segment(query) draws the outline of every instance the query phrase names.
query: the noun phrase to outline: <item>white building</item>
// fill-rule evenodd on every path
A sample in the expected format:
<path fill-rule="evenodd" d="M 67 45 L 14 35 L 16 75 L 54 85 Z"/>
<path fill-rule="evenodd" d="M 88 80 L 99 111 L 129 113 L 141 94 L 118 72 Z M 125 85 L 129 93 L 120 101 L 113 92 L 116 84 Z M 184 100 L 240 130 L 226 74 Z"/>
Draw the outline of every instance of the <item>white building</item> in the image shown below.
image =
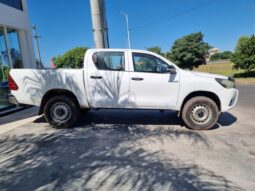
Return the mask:
<path fill-rule="evenodd" d="M 0 0 L 0 62 L 1 68 L 5 67 L 14 68 L 36 68 L 36 62 L 35 58 L 33 45 L 31 32 L 30 30 L 31 26 L 30 25 L 27 4 L 26 0 Z"/>
<path fill-rule="evenodd" d="M 209 50 L 210 56 L 211 56 L 217 53 L 220 53 L 220 49 L 218 48 L 212 48 Z"/>

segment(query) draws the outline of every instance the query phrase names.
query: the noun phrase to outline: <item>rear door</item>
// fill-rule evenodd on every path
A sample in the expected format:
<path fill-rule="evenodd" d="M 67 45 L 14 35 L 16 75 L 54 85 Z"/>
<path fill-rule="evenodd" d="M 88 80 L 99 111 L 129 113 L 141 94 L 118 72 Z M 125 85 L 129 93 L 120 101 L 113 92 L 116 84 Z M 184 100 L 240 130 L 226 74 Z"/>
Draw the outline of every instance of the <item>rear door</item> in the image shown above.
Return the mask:
<path fill-rule="evenodd" d="M 88 58 L 87 63 L 87 86 L 89 102 L 92 107 L 97 108 L 127 108 L 129 105 L 129 72 L 125 72 L 128 66 L 127 52 L 123 51 L 99 51 L 97 52 L 93 52 Z"/>
<path fill-rule="evenodd" d="M 160 109 L 171 109 L 175 108 L 177 102 L 179 90 L 179 74 L 177 69 L 175 74 L 171 74 L 168 72 L 168 68 L 171 67 L 170 64 L 158 57 L 145 53 L 130 52 L 129 58 L 131 58 L 130 63 L 132 62 L 130 70 L 132 70 L 130 73 L 130 105 L 137 108 Z"/>

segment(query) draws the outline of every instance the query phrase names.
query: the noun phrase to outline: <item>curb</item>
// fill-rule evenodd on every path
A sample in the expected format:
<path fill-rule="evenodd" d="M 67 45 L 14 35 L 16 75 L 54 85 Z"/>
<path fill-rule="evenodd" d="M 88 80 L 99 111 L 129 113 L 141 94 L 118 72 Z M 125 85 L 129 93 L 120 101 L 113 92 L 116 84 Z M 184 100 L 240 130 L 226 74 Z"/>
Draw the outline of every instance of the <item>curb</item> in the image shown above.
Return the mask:
<path fill-rule="evenodd" d="M 12 109 L 16 107 L 16 105 L 12 105 L 2 108 L 0 108 L 0 113 L 1 113 L 8 110 Z"/>
<path fill-rule="evenodd" d="M 14 107 L 12 106 L 11 108 L 11 106 L 1 111 L 0 109 L 0 117 L 4 117 L 17 112 L 24 110 L 31 107 L 32 106 L 26 106 L 18 107 Z"/>
<path fill-rule="evenodd" d="M 236 84 L 239 85 L 248 85 L 246 84 L 251 85 L 253 84 L 254 86 L 255 82 L 238 82 L 237 80 Z"/>
<path fill-rule="evenodd" d="M 31 117 L 17 121 L 9 123 L 2 125 L 0 125 L 0 135 L 6 133 L 15 129 L 24 125 L 28 123 L 30 123 L 36 120 L 42 116 L 34 116 L 32 117 Z"/>

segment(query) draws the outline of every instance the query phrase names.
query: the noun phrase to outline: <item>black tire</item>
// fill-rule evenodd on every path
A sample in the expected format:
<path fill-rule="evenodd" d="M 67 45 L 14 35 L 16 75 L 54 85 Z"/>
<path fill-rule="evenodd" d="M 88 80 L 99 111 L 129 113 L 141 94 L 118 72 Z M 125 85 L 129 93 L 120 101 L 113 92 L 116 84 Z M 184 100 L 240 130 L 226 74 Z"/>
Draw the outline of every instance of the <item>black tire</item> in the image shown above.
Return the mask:
<path fill-rule="evenodd" d="M 69 128 L 73 126 L 78 120 L 80 115 L 80 108 L 77 102 L 74 98 L 67 96 L 55 96 L 48 100 L 44 108 L 44 114 L 46 119 L 49 124 L 56 128 Z"/>
<path fill-rule="evenodd" d="M 214 127 L 218 121 L 219 117 L 219 111 L 218 107 L 215 102 L 211 99 L 207 97 L 202 96 L 198 96 L 190 99 L 185 104 L 182 111 L 182 118 L 187 127 L 194 130 L 208 130 Z"/>

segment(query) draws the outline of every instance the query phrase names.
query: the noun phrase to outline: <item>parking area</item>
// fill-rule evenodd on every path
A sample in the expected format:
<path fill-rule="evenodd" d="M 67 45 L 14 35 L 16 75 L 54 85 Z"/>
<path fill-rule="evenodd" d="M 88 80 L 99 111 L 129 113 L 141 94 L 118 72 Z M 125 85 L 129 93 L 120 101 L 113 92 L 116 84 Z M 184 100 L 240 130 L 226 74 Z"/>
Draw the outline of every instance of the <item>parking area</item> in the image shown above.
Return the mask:
<path fill-rule="evenodd" d="M 52 129 L 45 121 L 43 117 L 39 118 L 34 122 L 27 123 L 10 131 L 0 134 L 0 190 L 123 190 L 254 190 L 255 184 L 255 85 L 239 85 L 240 99 L 237 107 L 221 116 L 217 127 L 209 131 L 191 131 L 182 126 L 182 123 L 174 112 L 169 111 L 162 113 L 158 111 L 141 111 L 107 110 L 91 111 L 83 116 L 77 127 L 70 129 Z M 2 123 L 11 119 L 10 117 L 1 119 Z"/>

